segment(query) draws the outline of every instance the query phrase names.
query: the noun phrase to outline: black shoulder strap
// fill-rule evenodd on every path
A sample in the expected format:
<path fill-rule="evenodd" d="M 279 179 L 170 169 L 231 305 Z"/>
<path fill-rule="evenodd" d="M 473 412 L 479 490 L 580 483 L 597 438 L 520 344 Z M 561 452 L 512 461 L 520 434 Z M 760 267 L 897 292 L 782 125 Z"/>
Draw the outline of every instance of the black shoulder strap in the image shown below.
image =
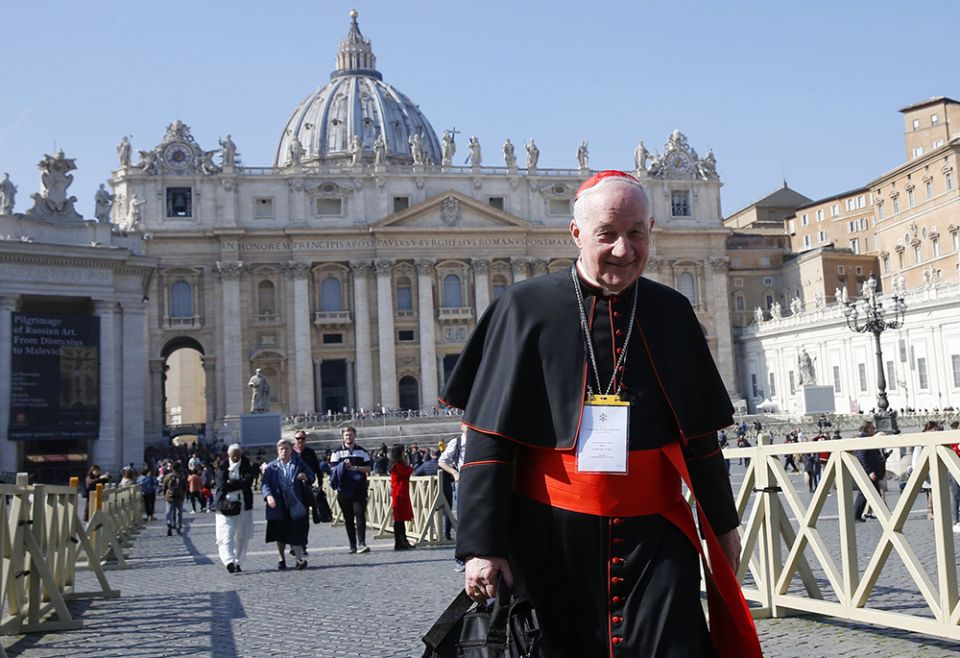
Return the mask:
<path fill-rule="evenodd" d="M 427 633 L 421 638 L 427 648 L 423 658 L 428 658 L 439 646 L 444 639 L 474 604 L 474 603 L 462 588 L 458 595 L 437 620 Z"/>

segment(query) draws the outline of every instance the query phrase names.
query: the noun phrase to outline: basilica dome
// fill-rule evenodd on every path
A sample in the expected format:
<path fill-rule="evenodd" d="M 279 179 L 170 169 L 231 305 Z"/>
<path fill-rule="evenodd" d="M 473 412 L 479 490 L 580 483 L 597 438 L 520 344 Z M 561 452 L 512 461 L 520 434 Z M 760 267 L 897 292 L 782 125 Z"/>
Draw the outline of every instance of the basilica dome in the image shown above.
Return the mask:
<path fill-rule="evenodd" d="M 363 161 L 374 162 L 377 138 L 382 134 L 385 145 L 384 157 L 387 163 L 409 164 L 413 162 L 410 141 L 418 135 L 425 163 L 441 162 L 441 148 L 435 132 L 427 119 L 409 98 L 384 81 L 380 72 L 376 70 L 376 61 L 369 39 L 364 38 L 359 29 L 356 11 L 350 11 L 351 25 L 348 35 L 341 40 L 334 70 L 329 83 L 310 94 L 293 112 L 280 138 L 274 160 L 274 166 L 283 167 L 299 162 L 346 163 L 351 161 L 355 135 L 361 139 Z"/>

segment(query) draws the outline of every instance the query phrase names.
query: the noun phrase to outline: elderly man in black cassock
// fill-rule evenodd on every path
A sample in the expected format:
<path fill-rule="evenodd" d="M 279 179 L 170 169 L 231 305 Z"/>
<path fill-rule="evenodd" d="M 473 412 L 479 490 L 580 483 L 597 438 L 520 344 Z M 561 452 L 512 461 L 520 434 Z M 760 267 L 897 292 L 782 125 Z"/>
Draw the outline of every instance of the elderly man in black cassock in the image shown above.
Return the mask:
<path fill-rule="evenodd" d="M 479 603 L 494 595 L 501 577 L 532 601 L 544 633 L 544 656 L 761 656 L 757 635 L 733 572 L 739 564 L 739 520 L 716 433 L 733 422 L 733 410 L 691 305 L 679 292 L 641 277 L 647 262 L 653 225 L 648 197 L 637 179 L 620 171 L 604 171 L 589 178 L 578 191 L 569 231 L 581 254 L 572 268 L 512 285 L 489 307 L 469 340 L 443 392 L 443 402 L 463 409 L 470 438 L 460 479 L 457 557 L 466 562 L 465 591 Z M 682 500 L 681 481 L 695 492 L 700 531 L 708 544 L 705 556 L 691 508 Z M 699 563 L 704 559 L 711 622 L 708 630 L 701 605 Z"/>

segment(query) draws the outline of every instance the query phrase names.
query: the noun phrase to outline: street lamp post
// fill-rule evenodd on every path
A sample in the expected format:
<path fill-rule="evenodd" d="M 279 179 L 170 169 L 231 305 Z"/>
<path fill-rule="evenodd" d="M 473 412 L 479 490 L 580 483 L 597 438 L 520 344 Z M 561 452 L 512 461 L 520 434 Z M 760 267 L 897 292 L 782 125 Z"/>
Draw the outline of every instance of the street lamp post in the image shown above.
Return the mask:
<path fill-rule="evenodd" d="M 898 329 L 903 325 L 906 307 L 902 296 L 896 294 L 891 297 L 893 304 L 893 319 L 887 319 L 887 313 L 877 289 L 877 282 L 872 273 L 864 285 L 862 298 L 856 303 L 847 302 L 843 311 L 848 328 L 857 333 L 871 333 L 875 340 L 878 380 L 878 389 L 877 411 L 874 415 L 875 423 L 877 430 L 895 434 L 899 432 L 896 419 L 897 414 L 896 410 L 890 410 L 886 392 L 886 384 L 880 338 L 881 334 L 888 329 Z"/>

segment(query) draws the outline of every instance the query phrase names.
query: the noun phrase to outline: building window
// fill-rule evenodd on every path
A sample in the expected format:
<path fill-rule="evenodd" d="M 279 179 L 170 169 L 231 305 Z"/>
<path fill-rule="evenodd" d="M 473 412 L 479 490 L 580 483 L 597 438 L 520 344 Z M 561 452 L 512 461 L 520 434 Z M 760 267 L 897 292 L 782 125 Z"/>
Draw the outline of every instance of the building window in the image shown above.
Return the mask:
<path fill-rule="evenodd" d="M 842 393 L 841 380 L 840 367 L 835 365 L 832 369 L 833 373 L 833 385 L 835 393 Z"/>
<path fill-rule="evenodd" d="M 681 272 L 678 276 L 677 280 L 678 290 L 694 305 L 698 304 L 698 298 L 695 279 L 691 273 L 687 272 Z"/>
<path fill-rule="evenodd" d="M 171 218 L 187 218 L 192 217 L 192 188 L 188 187 L 170 187 L 166 189 L 166 217 Z"/>
<path fill-rule="evenodd" d="M 765 296 L 765 306 L 768 311 L 771 309 L 774 303 L 774 296 L 768 292 Z"/>
<path fill-rule="evenodd" d="M 269 280 L 263 280 L 259 282 L 257 289 L 258 313 L 262 316 L 267 315 L 271 316 L 276 314 L 276 304 L 275 287 L 273 282 Z"/>
<path fill-rule="evenodd" d="M 945 187 L 947 191 L 951 191 L 953 186 L 952 179 L 952 173 L 948 171 L 945 175 Z"/>
<path fill-rule="evenodd" d="M 751 381 L 752 395 L 755 399 L 759 394 L 757 383 L 757 378 L 756 374 L 751 373 Z"/>
<path fill-rule="evenodd" d="M 399 401 L 399 406 L 403 409 L 420 409 L 419 396 L 419 382 L 412 376 L 408 375 L 401 378 L 398 383 Z"/>
<path fill-rule="evenodd" d="M 842 264 L 838 264 L 837 267 L 837 271 L 838 275 L 845 275 L 845 266 Z"/>
<path fill-rule="evenodd" d="M 343 344 L 343 333 L 329 333 L 322 335 L 322 344 Z"/>
<path fill-rule="evenodd" d="M 858 363 L 858 369 L 859 389 L 862 393 L 867 391 L 867 382 L 866 365 L 863 363 Z"/>
<path fill-rule="evenodd" d="M 883 270 L 885 274 L 890 274 L 890 263 L 888 255 L 883 255 L 882 260 Z"/>
<path fill-rule="evenodd" d="M 790 370 L 788 373 L 788 381 L 790 393 L 792 395 L 796 393 L 795 376 L 794 371 Z"/>
<path fill-rule="evenodd" d="M 549 199 L 549 214 L 556 216 L 563 216 L 568 217 L 571 215 L 570 206 L 570 199 Z"/>
<path fill-rule="evenodd" d="M 859 243 L 859 239 L 853 239 L 849 241 L 850 248 L 855 255 L 860 253 Z"/>
<path fill-rule="evenodd" d="M 913 148 L 912 151 L 913 158 L 915 158 L 919 157 L 923 154 L 924 150 L 922 146 L 918 146 Z"/>
<path fill-rule="evenodd" d="M 855 271 L 857 275 L 863 275 L 863 267 L 861 266 L 856 266 Z"/>
<path fill-rule="evenodd" d="M 180 280 L 174 283 L 171 287 L 170 296 L 171 300 L 169 317 L 174 318 L 189 318 L 193 317 L 193 299 L 192 286 L 188 282 Z"/>
<path fill-rule="evenodd" d="M 822 243 L 826 241 L 826 236 L 825 232 L 821 230 L 821 231 L 818 232 L 818 243 Z"/>
<path fill-rule="evenodd" d="M 881 201 L 877 203 L 877 213 L 879 221 L 884 219 L 884 205 L 882 201 Z"/>
<path fill-rule="evenodd" d="M 919 382 L 919 388 L 923 390 L 928 389 L 928 379 L 926 359 L 923 357 L 918 357 L 916 361 L 917 365 L 918 378 Z"/>
<path fill-rule="evenodd" d="M 918 245 L 914 245 L 914 251 L 915 261 L 918 265 L 922 262 L 921 251 L 921 247 L 918 243 Z"/>
<path fill-rule="evenodd" d="M 773 372 L 768 373 L 769 385 L 769 395 L 772 397 L 776 396 L 775 376 Z"/>
<path fill-rule="evenodd" d="M 744 281 L 742 277 L 734 277 L 733 282 L 734 287 L 738 288 L 742 288 L 744 284 Z"/>
<path fill-rule="evenodd" d="M 886 363 L 886 368 L 887 390 L 896 390 L 896 374 L 893 360 L 887 360 Z"/>
<path fill-rule="evenodd" d="M 944 145 L 944 140 L 935 140 L 933 144 L 933 148 L 938 148 Z"/>
<path fill-rule="evenodd" d="M 745 311 L 745 299 L 743 295 L 738 293 L 734 298 L 736 311 Z"/>
<path fill-rule="evenodd" d="M 493 276 L 492 283 L 492 291 L 493 299 L 497 299 L 504 291 L 508 285 L 506 278 L 501 275 Z"/>
<path fill-rule="evenodd" d="M 918 119 L 913 119 L 912 124 L 913 130 L 916 130 L 915 131 L 920 129 L 920 120 Z"/>
<path fill-rule="evenodd" d="M 410 198 L 407 196 L 394 196 L 392 200 L 393 204 L 393 212 L 396 213 L 407 209 L 410 205 Z"/>
<path fill-rule="evenodd" d="M 321 284 L 321 312 L 335 312 L 343 310 L 342 305 L 342 285 L 339 279 L 329 275 Z"/>
<path fill-rule="evenodd" d="M 892 197 L 893 212 L 895 214 L 900 212 L 900 210 L 899 197 Z"/>
<path fill-rule="evenodd" d="M 411 329 L 402 329 L 398 331 L 398 342 L 415 342 L 416 338 L 415 335 L 415 331 Z"/>
<path fill-rule="evenodd" d="M 803 238 L 803 246 L 806 248 L 810 248 L 812 245 L 811 236 L 809 235 L 804 235 Z"/>
<path fill-rule="evenodd" d="M 940 249 L 940 243 L 938 237 L 931 238 L 931 242 L 935 258 L 939 258 L 941 254 Z"/>
<path fill-rule="evenodd" d="M 396 288 L 396 307 L 398 311 L 413 311 L 412 292 L 412 285 L 410 280 L 404 276 L 397 279 Z"/>
<path fill-rule="evenodd" d="M 684 190 L 680 191 L 674 190 L 671 194 L 671 200 L 672 216 L 679 217 L 686 217 L 690 216 L 689 191 Z"/>
<path fill-rule="evenodd" d="M 951 355 L 952 368 L 953 372 L 953 384 L 955 388 L 960 388 L 960 355 L 953 354 L 955 355 Z"/>
<path fill-rule="evenodd" d="M 763 286 L 769 287 L 773 286 L 773 277 L 772 277 L 766 276 L 768 277 L 763 277 L 762 282 Z"/>
<path fill-rule="evenodd" d="M 502 211 L 504 210 L 504 197 L 500 196 L 490 197 L 488 199 L 488 204 L 492 207 Z"/>
<path fill-rule="evenodd" d="M 342 199 L 318 198 L 315 204 L 316 210 L 316 214 L 320 216 L 342 216 L 343 204 Z"/>
<path fill-rule="evenodd" d="M 954 251 L 960 251 L 960 231 L 956 231 L 952 233 L 952 237 L 953 247 Z"/>
<path fill-rule="evenodd" d="M 840 212 L 840 208 L 839 204 L 833 204 L 831 208 L 831 217 L 835 217 L 839 216 Z M 818 221 L 822 221 L 822 215 L 818 217 Z"/>
<path fill-rule="evenodd" d="M 273 198 L 255 198 L 253 202 L 254 206 L 254 219 L 269 219 L 274 217 L 273 202 Z"/>
<path fill-rule="evenodd" d="M 443 280 L 443 306 L 447 308 L 459 308 L 463 307 L 462 298 L 462 283 L 460 277 L 454 274 L 447 274 Z"/>
<path fill-rule="evenodd" d="M 934 195 L 932 180 L 927 180 L 925 185 L 926 187 L 926 199 L 932 199 Z"/>
<path fill-rule="evenodd" d="M 916 203 L 916 200 L 914 188 L 907 189 L 908 199 L 908 206 L 911 208 L 915 207 Z"/>
<path fill-rule="evenodd" d="M 930 120 L 931 122 L 932 127 L 933 126 L 937 125 L 938 121 L 938 116 L 935 112 L 934 114 L 931 114 Z"/>
<path fill-rule="evenodd" d="M 802 226 L 807 226 L 809 223 L 808 215 L 805 212 L 801 217 L 801 222 Z"/>
<path fill-rule="evenodd" d="M 818 222 L 822 222 L 824 217 L 823 210 L 819 208 L 816 212 L 816 217 Z"/>

